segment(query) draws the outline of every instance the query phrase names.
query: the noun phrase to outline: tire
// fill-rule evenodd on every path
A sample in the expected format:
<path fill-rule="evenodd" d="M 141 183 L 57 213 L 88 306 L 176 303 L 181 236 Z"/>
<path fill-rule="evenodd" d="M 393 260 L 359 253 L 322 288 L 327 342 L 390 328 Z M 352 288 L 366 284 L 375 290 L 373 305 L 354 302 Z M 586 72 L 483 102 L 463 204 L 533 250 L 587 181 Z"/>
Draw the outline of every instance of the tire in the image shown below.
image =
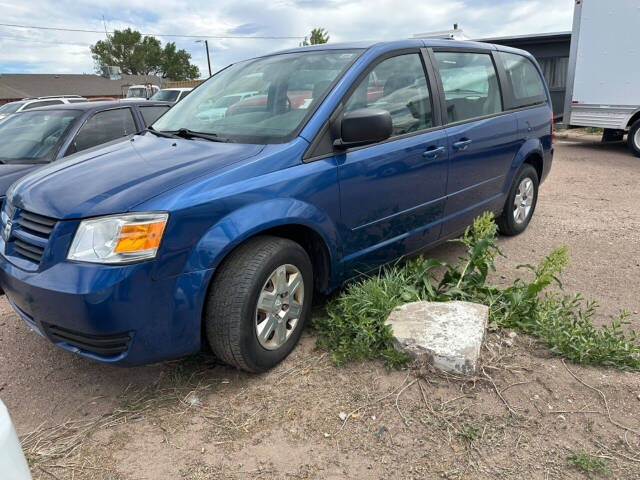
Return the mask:
<path fill-rule="evenodd" d="M 207 338 L 214 354 L 223 362 L 249 372 L 263 372 L 277 365 L 292 351 L 299 339 L 306 320 L 310 316 L 313 288 L 313 271 L 311 262 L 305 250 L 298 244 L 290 240 L 271 236 L 260 236 L 251 239 L 231 253 L 221 264 L 211 285 L 206 304 L 204 321 Z M 303 283 L 297 283 L 298 273 Z M 262 300 L 259 308 L 258 299 Z M 262 335 L 259 339 L 259 328 Z"/>
<path fill-rule="evenodd" d="M 627 138 L 628 147 L 634 155 L 640 157 L 640 120 L 636 120 L 632 125 L 628 133 Z"/>
<path fill-rule="evenodd" d="M 496 220 L 500 233 L 504 235 L 511 236 L 517 235 L 523 232 L 527 227 L 534 213 L 537 202 L 538 194 L 539 180 L 537 172 L 533 166 L 529 164 L 523 164 L 515 175 L 514 180 L 506 200 L 502 213 Z M 516 197 L 518 197 L 518 203 L 520 208 L 516 209 Z M 518 218 L 516 218 L 516 212 L 518 212 Z"/>

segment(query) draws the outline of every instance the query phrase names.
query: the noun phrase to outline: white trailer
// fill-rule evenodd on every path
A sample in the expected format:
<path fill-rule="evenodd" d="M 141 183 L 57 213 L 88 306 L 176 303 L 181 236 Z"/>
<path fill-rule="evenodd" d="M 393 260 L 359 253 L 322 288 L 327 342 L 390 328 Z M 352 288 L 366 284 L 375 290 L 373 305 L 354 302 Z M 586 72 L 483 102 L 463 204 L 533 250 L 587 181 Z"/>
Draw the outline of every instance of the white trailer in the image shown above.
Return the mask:
<path fill-rule="evenodd" d="M 566 126 L 581 126 L 600 127 L 604 129 L 603 140 L 622 139 L 626 132 L 630 150 L 640 157 L 640 0 L 575 0 L 564 115 Z"/>

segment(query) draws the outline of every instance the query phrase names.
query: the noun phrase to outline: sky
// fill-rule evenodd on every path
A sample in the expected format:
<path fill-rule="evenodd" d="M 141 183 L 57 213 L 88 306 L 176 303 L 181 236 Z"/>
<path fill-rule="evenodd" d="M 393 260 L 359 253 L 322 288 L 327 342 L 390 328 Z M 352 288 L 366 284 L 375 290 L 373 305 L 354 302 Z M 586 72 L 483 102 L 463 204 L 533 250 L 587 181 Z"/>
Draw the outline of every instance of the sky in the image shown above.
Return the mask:
<path fill-rule="evenodd" d="M 450 29 L 455 22 L 471 38 L 565 31 L 571 30 L 574 0 L 275 0 L 193 0 L 180 2 L 164 0 L 102 0 L 91 2 L 40 0 L 0 1 L 0 23 L 93 30 L 99 30 L 104 33 L 61 32 L 0 26 L 0 73 L 95 73 L 95 68 L 89 49 L 90 45 L 105 38 L 104 32 L 128 27 L 156 35 L 162 42 L 175 41 L 178 47 L 187 50 L 203 76 L 207 71 L 206 55 L 203 43 L 196 43 L 195 39 L 162 36 L 162 34 L 211 36 L 209 42 L 213 71 L 234 62 L 285 48 L 295 47 L 316 26 L 329 30 L 330 42 L 370 40 L 389 40 L 410 38 L 413 34 Z M 214 36 L 298 36 L 292 39 L 219 39 Z"/>

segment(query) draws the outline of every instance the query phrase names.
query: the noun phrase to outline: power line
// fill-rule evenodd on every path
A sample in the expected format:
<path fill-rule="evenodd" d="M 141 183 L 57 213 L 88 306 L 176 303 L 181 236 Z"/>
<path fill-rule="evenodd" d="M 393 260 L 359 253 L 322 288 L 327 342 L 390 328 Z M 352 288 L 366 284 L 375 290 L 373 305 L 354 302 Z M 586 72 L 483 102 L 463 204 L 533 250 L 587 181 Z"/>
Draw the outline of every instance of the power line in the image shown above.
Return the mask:
<path fill-rule="evenodd" d="M 173 34 L 151 33 L 142 33 L 142 35 L 148 36 L 171 37 L 191 38 L 210 39 L 271 39 L 275 40 L 292 39 L 300 39 L 305 37 L 303 36 L 241 36 L 207 35 L 189 35 Z M 45 30 L 70 32 L 81 33 L 98 33 L 100 34 L 107 33 L 114 34 L 113 30 L 108 32 L 99 30 L 77 29 L 58 27 L 35 26 L 14 24 L 0 23 L 0 26 L 26 29 Z"/>
<path fill-rule="evenodd" d="M 50 40 L 42 40 L 25 37 L 9 36 L 4 35 L 0 35 L 0 39 L 5 39 L 19 41 L 27 43 L 38 43 L 47 44 L 51 46 L 60 45 L 65 45 L 83 47 L 90 45 L 90 43 L 76 43 L 56 41 L 54 45 Z"/>

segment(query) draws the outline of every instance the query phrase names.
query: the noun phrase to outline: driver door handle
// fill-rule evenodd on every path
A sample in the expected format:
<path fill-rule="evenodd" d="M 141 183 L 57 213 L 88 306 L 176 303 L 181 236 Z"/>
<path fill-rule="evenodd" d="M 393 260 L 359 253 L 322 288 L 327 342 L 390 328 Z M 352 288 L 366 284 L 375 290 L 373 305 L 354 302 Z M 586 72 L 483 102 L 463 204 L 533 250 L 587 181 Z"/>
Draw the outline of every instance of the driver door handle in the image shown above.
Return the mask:
<path fill-rule="evenodd" d="M 423 157 L 430 159 L 434 159 L 439 156 L 439 155 L 445 151 L 445 147 L 443 146 L 430 146 L 430 147 L 422 153 Z"/>
<path fill-rule="evenodd" d="M 463 138 L 458 141 L 454 142 L 452 146 L 456 150 L 463 151 L 461 150 L 466 150 L 468 147 L 472 142 L 472 140 L 467 138 Z"/>

